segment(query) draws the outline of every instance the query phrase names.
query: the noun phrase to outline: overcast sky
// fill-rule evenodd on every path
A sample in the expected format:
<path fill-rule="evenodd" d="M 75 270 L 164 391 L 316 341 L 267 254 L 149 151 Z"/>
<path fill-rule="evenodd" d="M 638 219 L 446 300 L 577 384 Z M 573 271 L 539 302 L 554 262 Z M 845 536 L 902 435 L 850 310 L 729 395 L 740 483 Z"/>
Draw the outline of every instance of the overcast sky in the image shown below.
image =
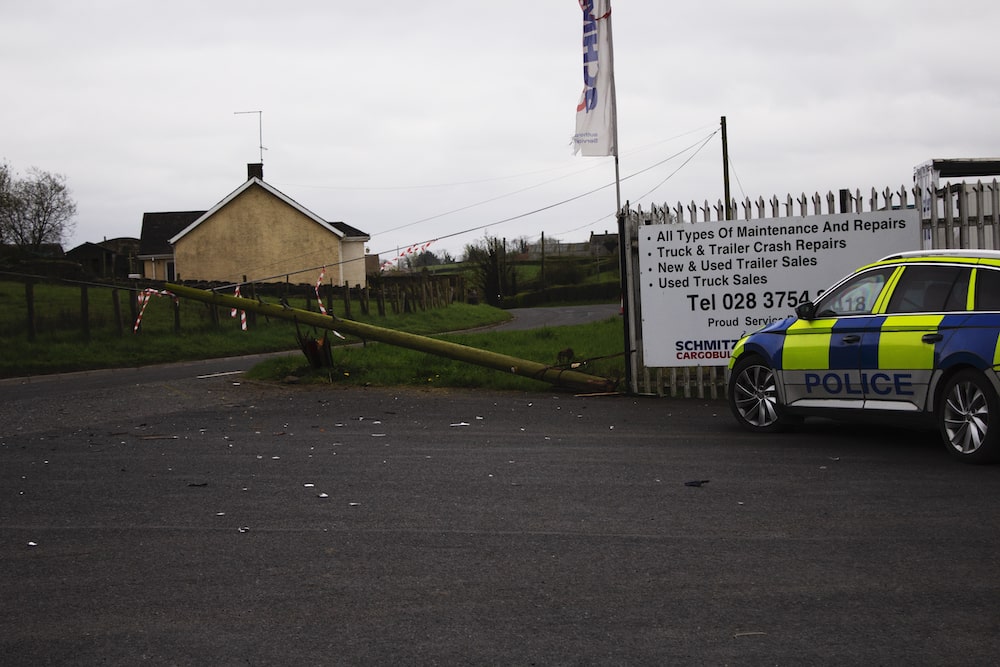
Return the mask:
<path fill-rule="evenodd" d="M 0 109 L 0 158 L 23 176 L 30 166 L 65 175 L 78 206 L 76 230 L 65 247 L 122 236 L 139 237 L 143 212 L 209 209 L 246 181 L 246 164 L 261 160 L 258 115 L 234 112 L 262 110 L 264 180 L 326 220 L 346 222 L 371 235 L 370 250 L 388 258 L 409 244 L 438 239 L 429 249 L 459 255 L 465 245 L 489 236 L 574 241 L 615 228 L 614 159 L 572 156 L 575 106 L 582 88 L 581 11 L 575 0 L 451 0 L 348 2 L 343 0 L 229 1 L 62 0 L 0 1 L 0 76 L 6 91 Z M 996 50 L 1000 2 L 968 0 L 957 5 L 921 0 L 726 0 L 678 3 L 661 0 L 612 1 L 622 198 L 635 204 L 717 201 L 724 195 L 719 117 L 727 116 L 732 192 L 738 198 L 912 185 L 913 166 L 933 157 L 1000 157 L 1000 72 Z"/>

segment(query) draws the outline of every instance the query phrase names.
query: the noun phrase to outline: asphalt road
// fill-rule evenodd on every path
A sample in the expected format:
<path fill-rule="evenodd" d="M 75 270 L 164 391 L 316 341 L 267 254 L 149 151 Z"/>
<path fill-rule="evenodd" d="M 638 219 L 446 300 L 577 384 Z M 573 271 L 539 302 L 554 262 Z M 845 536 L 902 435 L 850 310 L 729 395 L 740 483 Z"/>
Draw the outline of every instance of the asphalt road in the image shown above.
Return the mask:
<path fill-rule="evenodd" d="M 73 664 L 284 665 L 292 664 L 717 665 L 993 665 L 1000 654 L 1000 576 L 996 571 L 1000 544 L 1000 467 L 973 467 L 951 462 L 933 434 L 816 422 L 787 435 L 760 437 L 737 430 L 722 402 L 624 397 L 580 397 L 549 391 L 526 393 L 352 389 L 264 385 L 184 366 L 160 377 L 88 384 L 79 375 L 37 384 L 0 384 L 0 658 L 9 665 Z"/>

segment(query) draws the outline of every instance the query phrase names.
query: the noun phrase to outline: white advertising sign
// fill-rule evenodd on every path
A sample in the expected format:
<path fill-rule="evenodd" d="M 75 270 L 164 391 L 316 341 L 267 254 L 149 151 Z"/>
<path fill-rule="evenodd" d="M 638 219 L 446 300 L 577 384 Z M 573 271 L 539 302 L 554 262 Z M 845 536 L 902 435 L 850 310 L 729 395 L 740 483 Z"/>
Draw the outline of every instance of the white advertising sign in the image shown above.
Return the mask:
<path fill-rule="evenodd" d="M 641 326 L 646 367 L 726 366 L 732 346 L 745 334 L 794 314 L 796 304 L 815 299 L 829 286 L 858 267 L 892 253 L 921 249 L 919 211 L 905 210 L 817 215 L 807 217 L 639 226 Z"/>

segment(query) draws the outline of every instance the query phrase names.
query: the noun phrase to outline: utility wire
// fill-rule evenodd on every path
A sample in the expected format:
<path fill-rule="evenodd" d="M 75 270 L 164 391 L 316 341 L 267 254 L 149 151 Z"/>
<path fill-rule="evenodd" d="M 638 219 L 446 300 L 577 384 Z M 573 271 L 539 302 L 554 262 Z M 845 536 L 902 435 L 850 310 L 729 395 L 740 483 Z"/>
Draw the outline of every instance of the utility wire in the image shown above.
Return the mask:
<path fill-rule="evenodd" d="M 744 190 L 742 184 L 736 171 L 736 169 L 732 159 L 732 153 L 730 150 L 729 157 L 729 166 L 735 180 L 744 200 L 747 198 L 746 192 Z"/>
<path fill-rule="evenodd" d="M 652 189 L 646 193 L 636 198 L 636 200 L 642 200 L 648 196 L 676 174 L 694 158 L 721 129 L 716 129 L 706 138 L 678 152 L 666 159 L 652 166 L 621 179 L 623 181 L 646 172 L 669 161 L 670 160 L 697 146 L 697 150 L 672 172 Z M 579 227 L 559 232 L 561 234 L 569 233 L 584 229 L 610 217 L 613 214 L 606 214 L 593 221 Z"/>
<path fill-rule="evenodd" d="M 583 198 L 614 186 L 614 181 L 588 191 L 548 205 L 519 214 L 432 238 L 412 243 L 407 247 L 412 247 L 440 241 L 521 219 L 552 209 Z M 685 165 L 720 131 L 717 127 L 711 134 L 664 159 L 645 168 L 628 175 L 619 180 L 624 182 L 658 167 L 697 147 L 697 151 L 657 186 L 661 185 Z M 360 260 L 344 260 L 336 263 L 329 263 L 292 272 L 284 272 L 271 276 L 256 279 L 256 281 L 266 281 L 285 276 L 317 271 L 325 267 L 337 266 L 346 262 Z M 375 253 L 377 254 L 394 252 L 393 248 Z M 239 282 L 225 287 L 235 287 Z M 299 256 L 304 257 L 311 252 Z"/>
<path fill-rule="evenodd" d="M 487 178 L 447 183 L 439 183 L 407 185 L 369 186 L 349 186 L 279 183 L 283 187 L 296 187 L 310 189 L 350 191 L 386 191 L 431 189 L 473 185 L 506 180 L 561 170 L 563 166 L 556 167 Z M 624 155 L 633 155 L 689 135 L 703 131 L 711 126 L 703 126 L 627 151 Z M 566 176 L 574 175 L 600 167 L 600 164 L 571 172 Z"/>
<path fill-rule="evenodd" d="M 426 222 L 467 210 L 540 187 L 544 185 L 589 171 L 596 167 L 589 167 L 586 169 L 577 171 L 530 186 L 471 204 L 455 209 L 441 213 L 436 214 L 376 233 L 382 234 L 386 234 L 404 229 L 414 225 Z"/>
<path fill-rule="evenodd" d="M 690 156 L 670 174 L 651 189 L 636 199 L 641 200 L 649 196 L 675 175 L 693 159 L 708 143 L 720 130 L 716 130 L 704 140 L 694 153 Z"/>

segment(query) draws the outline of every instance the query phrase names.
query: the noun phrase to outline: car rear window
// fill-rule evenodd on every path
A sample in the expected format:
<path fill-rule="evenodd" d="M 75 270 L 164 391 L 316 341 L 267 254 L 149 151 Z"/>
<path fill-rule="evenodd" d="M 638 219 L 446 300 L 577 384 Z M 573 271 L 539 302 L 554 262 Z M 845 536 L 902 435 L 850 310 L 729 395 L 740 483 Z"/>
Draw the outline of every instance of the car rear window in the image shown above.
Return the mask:
<path fill-rule="evenodd" d="M 975 304 L 976 310 L 985 311 L 1000 311 L 1000 271 L 979 267 L 977 270 Z"/>
<path fill-rule="evenodd" d="M 887 313 L 946 312 L 965 310 L 971 269 L 966 267 L 939 265 L 910 265 L 905 268 L 894 289 L 886 309 Z"/>

